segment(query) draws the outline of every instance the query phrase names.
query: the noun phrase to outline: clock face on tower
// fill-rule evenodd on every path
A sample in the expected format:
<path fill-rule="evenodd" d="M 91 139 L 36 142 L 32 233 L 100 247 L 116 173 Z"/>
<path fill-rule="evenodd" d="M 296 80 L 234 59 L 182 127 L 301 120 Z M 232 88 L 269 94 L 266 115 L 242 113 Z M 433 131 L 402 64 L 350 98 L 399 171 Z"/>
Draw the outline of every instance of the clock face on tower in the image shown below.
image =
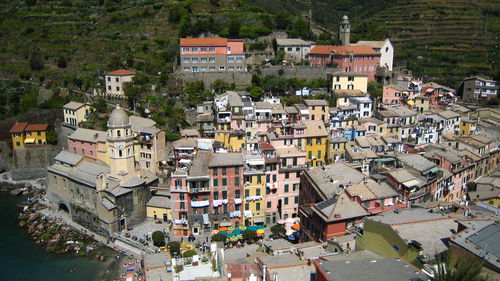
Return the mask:
<path fill-rule="evenodd" d="M 123 144 L 119 143 L 121 144 L 117 144 L 117 148 L 120 149 L 124 148 L 123 147 Z"/>

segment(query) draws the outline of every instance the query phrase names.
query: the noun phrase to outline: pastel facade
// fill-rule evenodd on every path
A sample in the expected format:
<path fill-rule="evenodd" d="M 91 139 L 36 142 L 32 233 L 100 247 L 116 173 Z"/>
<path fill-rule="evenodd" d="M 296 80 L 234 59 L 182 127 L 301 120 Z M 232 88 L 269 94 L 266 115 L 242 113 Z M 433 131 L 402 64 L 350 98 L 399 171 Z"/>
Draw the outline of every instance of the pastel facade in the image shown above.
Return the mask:
<path fill-rule="evenodd" d="M 281 51 L 285 53 L 285 57 L 284 59 L 288 62 L 292 62 L 299 63 L 306 59 L 311 49 L 314 45 L 314 42 L 309 41 L 305 41 L 301 39 L 276 39 L 277 44 L 278 48 L 278 51 Z"/>
<path fill-rule="evenodd" d="M 30 124 L 26 122 L 17 122 L 11 127 L 10 131 L 12 143 L 14 149 L 24 148 L 28 146 L 46 145 L 47 143 L 46 136 L 48 124 Z"/>
<path fill-rule="evenodd" d="M 229 71 L 245 71 L 246 67 L 244 45 L 244 39 L 210 38 L 181 38 L 180 43 L 180 50 L 181 64 L 180 69 L 184 72 L 195 72 L 220 71 L 224 72 Z"/>
<path fill-rule="evenodd" d="M 92 111 L 92 107 L 89 104 L 76 102 L 73 101 L 63 106 L 64 122 L 64 124 L 73 127 L 78 127 L 78 126 L 81 122 L 85 122 L 87 119 L 87 115 Z"/>
<path fill-rule="evenodd" d="M 114 95 L 123 96 L 125 95 L 124 88 L 125 83 L 132 83 L 133 78 L 136 74 L 136 72 L 123 69 L 119 69 L 111 72 L 109 72 L 105 75 L 106 93 L 110 95 Z"/>
<path fill-rule="evenodd" d="M 499 87 L 497 86 L 496 81 L 479 77 L 472 77 L 463 80 L 461 86 L 463 100 L 491 99 L 497 97 Z"/>
<path fill-rule="evenodd" d="M 394 53 L 394 48 L 390 40 L 386 39 L 382 41 L 359 41 L 355 44 L 351 44 L 351 46 L 361 46 L 370 47 L 372 48 L 381 55 L 380 64 L 379 66 L 388 70 L 388 71 L 392 71 L 393 69 Z"/>
<path fill-rule="evenodd" d="M 367 93 L 368 75 L 362 73 L 348 72 L 337 72 L 328 76 L 331 81 L 331 89 L 334 90 L 338 89 L 340 90 L 344 89 L 345 90 L 359 90 L 364 93 Z"/>

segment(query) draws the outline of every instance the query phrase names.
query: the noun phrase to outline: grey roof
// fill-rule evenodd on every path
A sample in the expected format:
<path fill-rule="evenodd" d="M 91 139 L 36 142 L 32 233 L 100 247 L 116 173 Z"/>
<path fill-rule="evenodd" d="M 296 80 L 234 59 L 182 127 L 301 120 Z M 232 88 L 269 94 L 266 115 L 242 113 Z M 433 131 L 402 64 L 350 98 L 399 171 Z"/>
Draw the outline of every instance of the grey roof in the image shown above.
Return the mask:
<path fill-rule="evenodd" d="M 296 107 L 292 106 L 288 106 L 290 107 L 286 107 L 284 108 L 285 112 L 287 112 L 289 114 L 298 114 L 299 112 Z"/>
<path fill-rule="evenodd" d="M 131 125 L 131 129 L 133 132 L 137 132 L 146 128 L 154 127 L 156 124 L 156 122 L 154 120 L 133 115 L 129 117 Z"/>
<path fill-rule="evenodd" d="M 395 112 L 399 117 L 406 117 L 413 116 L 417 115 L 417 112 L 414 110 L 410 109 L 405 106 L 397 106 L 390 109 Z"/>
<path fill-rule="evenodd" d="M 125 188 L 121 186 L 113 186 L 115 187 L 111 187 L 105 190 L 107 191 L 107 192 L 116 197 L 118 197 L 133 191 L 131 189 Z"/>
<path fill-rule="evenodd" d="M 89 142 L 95 143 L 98 142 L 105 142 L 106 140 L 106 132 L 102 131 L 95 130 L 82 128 L 77 128 L 68 138 L 75 140 Z"/>
<path fill-rule="evenodd" d="M 374 195 L 378 198 L 383 198 L 394 197 L 399 195 L 399 193 L 395 190 L 386 182 L 376 183 L 378 182 L 369 179 L 366 184 L 366 185 Z"/>
<path fill-rule="evenodd" d="M 342 260 L 329 260 L 316 262 L 324 273 L 325 272 L 329 280 L 348 281 L 384 281 L 388 280 L 407 281 L 422 281 L 431 280 L 428 276 L 399 259 L 381 258 L 374 259 L 352 259 L 348 261 Z"/>
<path fill-rule="evenodd" d="M 108 120 L 108 126 L 116 127 L 120 127 L 124 126 L 129 125 L 130 121 L 130 120 L 127 114 L 124 109 L 120 108 L 119 104 L 117 106 L 111 113 Z"/>
<path fill-rule="evenodd" d="M 292 245 L 292 243 L 284 239 L 275 239 L 273 240 L 268 240 L 263 242 L 263 245 L 272 249 L 272 250 L 287 249 L 291 247 Z"/>
<path fill-rule="evenodd" d="M 273 105 L 269 102 L 256 102 L 255 105 L 255 109 L 267 109 L 271 110 L 273 107 Z"/>
<path fill-rule="evenodd" d="M 308 106 L 327 106 L 329 105 L 327 101 L 322 99 L 317 99 L 319 100 L 313 99 L 307 99 L 302 102 Z"/>
<path fill-rule="evenodd" d="M 351 200 L 347 194 L 343 193 L 340 195 L 336 195 L 326 200 L 315 205 L 316 208 L 321 212 L 317 213 L 325 220 L 329 222 L 354 218 L 365 216 L 369 214 L 358 202 Z"/>
<path fill-rule="evenodd" d="M 400 154 L 395 157 L 405 165 L 410 167 L 422 173 L 433 168 L 437 166 L 436 164 L 428 160 L 422 156 L 418 154 Z"/>
<path fill-rule="evenodd" d="M 196 122 L 212 122 L 214 119 L 213 115 L 211 114 L 200 114 L 196 116 Z"/>
<path fill-rule="evenodd" d="M 71 174 L 72 178 L 78 179 L 92 185 L 95 185 L 97 181 L 97 177 L 101 174 L 110 172 L 110 167 L 102 163 L 93 162 L 89 161 L 83 161 Z"/>
<path fill-rule="evenodd" d="M 243 158 L 241 153 L 215 153 L 211 155 L 208 167 L 214 167 L 233 166 L 242 166 L 243 164 Z"/>
<path fill-rule="evenodd" d="M 369 117 L 367 118 L 361 118 L 359 119 L 359 123 L 362 124 L 368 122 L 374 123 L 378 125 L 381 125 L 385 123 L 385 122 L 379 119 L 373 117 Z"/>
<path fill-rule="evenodd" d="M 460 114 L 459 114 L 455 112 L 450 110 L 445 110 L 447 111 L 441 111 L 437 114 L 440 116 L 444 118 L 449 119 L 460 117 Z"/>
<path fill-rule="evenodd" d="M 429 146 L 424 149 L 428 152 L 423 155 L 431 157 L 434 155 L 436 155 L 447 160 L 448 161 L 452 163 L 461 162 L 462 158 L 459 152 L 453 149 L 450 149 L 446 147 L 441 148 L 439 147 L 433 146 Z"/>
<path fill-rule="evenodd" d="M 418 176 L 405 169 L 400 169 L 398 170 L 390 170 L 388 174 L 394 178 L 397 182 L 401 183 L 405 183 L 411 181 L 416 180 L 420 182 L 420 184 L 425 183 L 425 181 L 421 182 Z"/>
<path fill-rule="evenodd" d="M 167 208 L 171 208 L 171 198 L 164 196 L 152 196 L 150 200 L 148 201 L 146 205 L 152 207 Z"/>
<path fill-rule="evenodd" d="M 136 187 L 141 185 L 145 183 L 145 180 L 141 178 L 137 177 L 131 177 L 125 182 L 120 184 L 120 186 L 125 187 Z"/>
<path fill-rule="evenodd" d="M 84 157 L 84 156 L 77 154 L 65 151 L 62 151 L 56 155 L 55 160 L 55 161 L 60 162 L 74 166 L 78 164 Z"/>
<path fill-rule="evenodd" d="M 302 39 L 296 38 L 289 38 L 285 39 L 276 39 L 277 44 L 280 46 L 310 46 L 315 43 L 311 41 L 306 41 Z"/>
<path fill-rule="evenodd" d="M 443 214 L 432 213 L 428 210 L 424 208 L 405 208 L 401 209 L 397 212 L 390 211 L 377 214 L 377 215 L 370 217 L 371 220 L 379 222 L 390 225 L 403 224 L 408 224 L 440 219 L 453 219 Z"/>
<path fill-rule="evenodd" d="M 107 198 L 103 198 L 103 201 L 102 199 L 101 203 L 107 210 L 111 210 L 115 208 L 116 208 L 116 206 L 112 201 Z"/>
<path fill-rule="evenodd" d="M 329 198 L 335 194 L 339 194 L 340 190 L 339 186 L 343 185 L 354 184 L 362 182 L 366 176 L 357 170 L 351 167 L 344 163 L 340 162 L 325 166 L 324 169 L 319 167 L 305 171 L 305 175 L 310 178 L 312 182 L 317 188 L 324 196 L 324 199 Z"/>
<path fill-rule="evenodd" d="M 193 147 L 193 148 L 197 147 L 197 139 L 195 138 L 182 138 L 172 143 L 173 147 L 176 148 Z"/>
<path fill-rule="evenodd" d="M 334 90 L 333 91 L 333 95 L 337 97 L 354 97 L 365 96 L 366 94 L 360 90 L 356 89 L 336 89 Z"/>
<path fill-rule="evenodd" d="M 189 176 L 190 178 L 203 177 L 207 177 L 207 179 L 209 174 L 208 171 L 208 165 L 210 158 L 211 152 L 205 151 L 201 151 L 196 154 L 196 155 L 193 160 L 193 163 L 189 171 Z"/>
<path fill-rule="evenodd" d="M 498 272 L 500 268 L 500 243 L 499 239 L 500 235 L 500 224 L 494 223 L 485 227 L 460 233 L 455 237 L 450 242 L 456 244 L 467 250 L 469 252 L 481 258 L 490 264 L 496 267 L 496 271 Z"/>
<path fill-rule="evenodd" d="M 86 104 L 78 102 L 72 101 L 68 103 L 63 106 L 63 108 L 68 109 L 76 110 L 86 105 Z"/>
<path fill-rule="evenodd" d="M 229 105 L 232 107 L 242 107 L 243 105 L 242 99 L 240 95 L 236 92 L 232 91 L 227 91 L 226 94 L 228 95 Z"/>

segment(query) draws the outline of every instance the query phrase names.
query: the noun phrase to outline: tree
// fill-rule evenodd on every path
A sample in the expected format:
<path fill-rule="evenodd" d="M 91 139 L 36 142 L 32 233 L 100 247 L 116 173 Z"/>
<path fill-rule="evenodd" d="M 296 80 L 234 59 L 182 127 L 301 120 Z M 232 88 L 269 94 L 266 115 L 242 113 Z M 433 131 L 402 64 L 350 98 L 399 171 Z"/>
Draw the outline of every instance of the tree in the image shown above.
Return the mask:
<path fill-rule="evenodd" d="M 255 230 L 252 230 L 248 229 L 244 231 L 242 235 L 243 239 L 249 242 L 253 241 L 257 238 L 257 234 Z"/>
<path fill-rule="evenodd" d="M 222 234 L 216 234 L 212 236 L 211 240 L 214 242 L 226 242 L 227 240 L 227 236 Z"/>
<path fill-rule="evenodd" d="M 272 226 L 270 230 L 274 235 L 279 237 L 283 236 L 286 232 L 286 230 L 284 226 L 282 225 L 277 224 L 277 225 Z"/>
<path fill-rule="evenodd" d="M 261 87 L 262 85 L 262 80 L 261 76 L 257 75 L 258 74 L 253 74 L 251 82 L 253 86 L 256 86 Z"/>
<path fill-rule="evenodd" d="M 219 79 L 216 79 L 211 85 L 212 90 L 219 94 L 223 93 L 227 90 L 230 89 L 231 85 L 223 80 Z"/>
<path fill-rule="evenodd" d="M 260 87 L 255 86 L 251 86 L 249 90 L 250 97 L 255 101 L 259 101 L 261 99 L 264 94 L 264 90 Z"/>
<path fill-rule="evenodd" d="M 286 80 L 278 76 L 270 75 L 264 78 L 263 84 L 263 88 L 265 92 L 280 93 L 281 93 L 285 92 L 287 88 L 287 84 Z"/>
<path fill-rule="evenodd" d="M 172 255 L 176 254 L 180 254 L 180 246 L 181 246 L 180 242 L 176 241 L 172 241 L 167 244 L 167 246 L 169 250 Z"/>
<path fill-rule="evenodd" d="M 102 98 L 99 98 L 99 99 L 95 101 L 92 105 L 92 106 L 97 112 L 102 113 L 107 113 L 108 109 L 106 101 Z"/>
<path fill-rule="evenodd" d="M 32 71 L 39 71 L 43 69 L 44 67 L 44 62 L 42 57 L 39 52 L 35 51 L 33 51 L 30 57 L 29 62 L 30 67 Z"/>
<path fill-rule="evenodd" d="M 59 57 L 57 62 L 57 66 L 60 68 L 66 68 L 67 66 L 67 62 L 66 58 L 62 57 Z"/>
<path fill-rule="evenodd" d="M 236 19 L 232 19 L 229 25 L 228 32 L 229 30 L 229 35 L 232 37 L 238 37 L 240 32 L 241 24 Z"/>
<path fill-rule="evenodd" d="M 220 2 L 219 4 L 220 0 L 209 0 L 210 3 L 214 6 L 219 6 Z"/>
<path fill-rule="evenodd" d="M 153 243 L 155 246 L 159 247 L 161 246 L 165 246 L 165 236 L 163 232 L 159 231 L 154 231 L 152 235 Z"/>
<path fill-rule="evenodd" d="M 58 142 L 58 138 L 57 133 L 53 130 L 49 130 L 47 133 L 46 139 L 48 144 L 57 145 Z"/>
<path fill-rule="evenodd" d="M 481 272 L 483 265 L 481 262 L 475 259 L 471 255 L 466 255 L 458 257 L 454 255 L 449 251 L 446 255 L 438 256 L 437 261 L 436 268 L 434 269 L 435 281 L 485 281 L 489 279 L 481 276 Z"/>

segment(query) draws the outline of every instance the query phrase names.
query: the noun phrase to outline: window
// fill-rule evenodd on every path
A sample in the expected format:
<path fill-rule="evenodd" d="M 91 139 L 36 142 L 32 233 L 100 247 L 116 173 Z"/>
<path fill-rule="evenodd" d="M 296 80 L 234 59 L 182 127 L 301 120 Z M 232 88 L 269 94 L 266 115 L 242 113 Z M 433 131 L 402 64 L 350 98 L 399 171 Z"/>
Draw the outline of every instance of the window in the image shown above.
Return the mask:
<path fill-rule="evenodd" d="M 351 89 L 350 90 L 354 89 L 354 85 L 353 84 L 349 84 L 347 87 L 347 89 Z"/>
<path fill-rule="evenodd" d="M 183 52 L 189 52 L 189 48 L 183 48 Z"/>
<path fill-rule="evenodd" d="M 243 57 L 236 57 L 236 62 L 243 62 Z"/>
<path fill-rule="evenodd" d="M 227 186 L 227 179 L 226 178 L 222 178 L 222 186 Z"/>
<path fill-rule="evenodd" d="M 185 196 L 184 193 L 180 193 L 179 195 L 179 199 L 181 200 L 185 200 Z"/>
<path fill-rule="evenodd" d="M 228 62 L 234 62 L 235 60 L 235 58 L 233 57 L 228 57 L 227 61 L 228 59 Z"/>
<path fill-rule="evenodd" d="M 234 178 L 235 186 L 239 186 L 240 184 L 240 178 L 238 177 L 236 177 Z"/>
<path fill-rule="evenodd" d="M 211 63 L 215 62 L 215 58 L 214 57 L 210 57 L 209 60 L 210 64 Z"/>
<path fill-rule="evenodd" d="M 215 67 L 211 66 L 209 67 L 209 71 L 215 71 Z"/>
<path fill-rule="evenodd" d="M 227 171 L 225 167 L 223 167 L 222 170 L 222 174 L 224 177 L 227 173 L 226 174 Z"/>
<path fill-rule="evenodd" d="M 208 58 L 201 58 L 200 61 L 202 63 L 207 63 L 208 62 Z"/>
<path fill-rule="evenodd" d="M 296 196 L 294 198 L 294 203 L 297 204 L 299 203 L 299 198 L 300 197 Z"/>
<path fill-rule="evenodd" d="M 261 204 L 259 203 L 261 202 L 257 202 L 256 205 L 256 211 L 260 211 Z"/>
<path fill-rule="evenodd" d="M 240 171 L 239 172 L 239 167 L 235 167 L 234 169 L 235 173 L 235 175 L 239 175 Z"/>
<path fill-rule="evenodd" d="M 260 176 L 257 176 L 257 183 L 260 184 L 262 183 L 262 176 L 258 175 Z"/>
<path fill-rule="evenodd" d="M 218 200 L 219 196 L 218 197 L 219 193 L 216 191 L 214 191 L 213 196 L 214 200 Z"/>
<path fill-rule="evenodd" d="M 192 72 L 198 72 L 198 67 L 192 67 Z"/>
<path fill-rule="evenodd" d="M 108 76 L 107 79 L 107 81 L 111 82 L 111 77 Z"/>
<path fill-rule="evenodd" d="M 285 175 L 285 179 L 289 179 L 289 172 L 286 172 Z"/>
<path fill-rule="evenodd" d="M 245 197 L 249 197 L 250 195 L 250 190 L 249 189 L 245 189 Z"/>
<path fill-rule="evenodd" d="M 193 47 L 192 50 L 192 52 L 197 52 L 198 50 L 198 48 L 197 47 Z"/>
<path fill-rule="evenodd" d="M 245 203 L 245 210 L 249 210 L 250 208 L 249 207 L 249 203 Z"/>
<path fill-rule="evenodd" d="M 292 51 L 294 49 L 292 47 L 288 47 L 287 50 L 288 51 Z"/>
<path fill-rule="evenodd" d="M 348 76 L 348 81 L 354 81 L 354 76 Z"/>
<path fill-rule="evenodd" d="M 261 189 L 256 189 L 256 196 L 260 196 L 261 194 Z"/>
<path fill-rule="evenodd" d="M 218 176 L 218 168 L 214 168 L 213 170 L 213 174 L 214 176 Z"/>
<path fill-rule="evenodd" d="M 180 209 L 185 209 L 185 202 L 180 202 Z"/>
<path fill-rule="evenodd" d="M 267 207 L 268 209 L 272 208 L 272 202 L 268 201 L 267 203 Z"/>
<path fill-rule="evenodd" d="M 227 191 L 222 191 L 222 199 L 227 199 Z"/>
<path fill-rule="evenodd" d="M 210 52 L 214 52 L 215 50 L 215 48 L 214 47 L 210 47 L 209 50 Z"/>
<path fill-rule="evenodd" d="M 296 47 L 296 51 L 300 51 L 300 47 Z"/>
<path fill-rule="evenodd" d="M 286 197 L 284 199 L 284 205 L 288 205 L 289 203 L 289 199 L 290 198 Z"/>
<path fill-rule="evenodd" d="M 321 153 L 322 155 L 321 150 L 318 150 L 317 153 L 317 158 L 320 159 L 321 157 Z"/>
<path fill-rule="evenodd" d="M 296 191 L 300 189 L 300 184 L 293 184 L 293 191 Z"/>
<path fill-rule="evenodd" d="M 199 59 L 197 58 L 193 58 L 190 60 L 194 63 L 198 63 Z"/>
<path fill-rule="evenodd" d="M 216 187 L 218 186 L 218 179 L 213 179 L 213 186 Z"/>
<path fill-rule="evenodd" d="M 307 138 L 307 145 L 312 145 L 312 138 Z"/>
<path fill-rule="evenodd" d="M 190 59 L 188 58 L 183 58 L 183 63 L 189 63 L 190 61 Z"/>
<path fill-rule="evenodd" d="M 116 88 L 116 91 L 120 91 L 120 87 L 118 85 Z"/>
<path fill-rule="evenodd" d="M 235 198 L 240 198 L 240 194 L 241 196 L 240 192 L 241 194 L 240 190 L 235 190 Z"/>
<path fill-rule="evenodd" d="M 322 141 L 320 137 L 316 138 L 316 143 L 317 145 L 321 145 L 322 143 Z"/>
<path fill-rule="evenodd" d="M 312 159 L 312 151 L 308 151 L 308 159 Z"/>
<path fill-rule="evenodd" d="M 207 52 L 207 48 L 206 47 L 202 47 L 201 50 L 201 52 Z"/>
<path fill-rule="evenodd" d="M 183 71 L 187 71 L 185 72 L 190 71 L 190 68 L 189 67 L 185 67 L 184 66 Z"/>
<path fill-rule="evenodd" d="M 285 193 L 289 192 L 289 184 L 285 184 L 284 187 L 284 191 Z"/>

